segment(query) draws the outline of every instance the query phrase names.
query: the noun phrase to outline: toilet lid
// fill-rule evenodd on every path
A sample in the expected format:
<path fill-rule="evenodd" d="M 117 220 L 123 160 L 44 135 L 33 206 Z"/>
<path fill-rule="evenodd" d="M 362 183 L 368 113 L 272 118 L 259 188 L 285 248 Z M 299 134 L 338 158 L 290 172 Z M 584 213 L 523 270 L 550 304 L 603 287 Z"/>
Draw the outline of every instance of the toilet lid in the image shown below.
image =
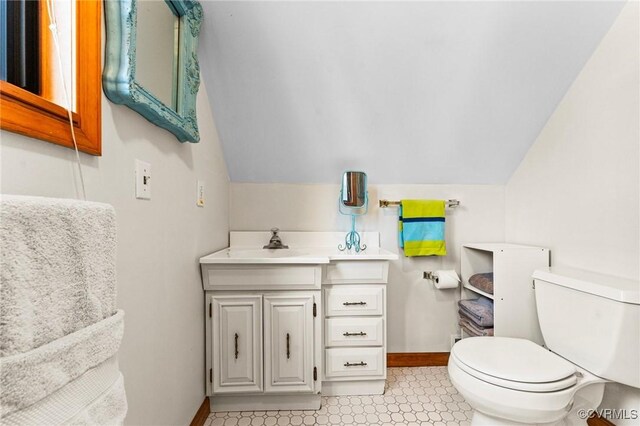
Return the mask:
<path fill-rule="evenodd" d="M 483 375 L 496 378 L 500 385 L 504 382 L 519 382 L 529 390 L 544 388 L 548 391 L 571 386 L 576 382 L 575 374 L 576 367 L 559 356 L 530 341 L 524 339 L 500 337 L 473 337 L 464 339 L 455 344 L 452 350 L 452 355 L 460 362 Z M 514 383 L 509 383 L 513 386 L 505 386 L 517 389 L 523 387 Z"/>

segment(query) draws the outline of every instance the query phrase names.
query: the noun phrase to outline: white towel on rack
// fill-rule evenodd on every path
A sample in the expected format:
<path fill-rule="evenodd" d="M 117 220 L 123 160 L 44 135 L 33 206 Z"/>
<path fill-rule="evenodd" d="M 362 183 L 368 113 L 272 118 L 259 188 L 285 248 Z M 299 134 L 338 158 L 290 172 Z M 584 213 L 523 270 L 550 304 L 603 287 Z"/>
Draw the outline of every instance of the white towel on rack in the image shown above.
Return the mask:
<path fill-rule="evenodd" d="M 0 325 L 0 356 L 7 356 L 33 349 L 102 320 L 114 314 L 116 305 L 116 234 L 114 209 L 106 204 L 63 199 L 2 195 L 0 199 Z"/>
<path fill-rule="evenodd" d="M 122 374 L 118 371 L 116 355 L 124 332 L 124 312 L 116 310 L 116 238 L 115 215 L 113 208 L 106 204 L 69 200 L 1 195 L 0 200 L 0 347 L 0 424 L 121 424 L 127 410 Z"/>

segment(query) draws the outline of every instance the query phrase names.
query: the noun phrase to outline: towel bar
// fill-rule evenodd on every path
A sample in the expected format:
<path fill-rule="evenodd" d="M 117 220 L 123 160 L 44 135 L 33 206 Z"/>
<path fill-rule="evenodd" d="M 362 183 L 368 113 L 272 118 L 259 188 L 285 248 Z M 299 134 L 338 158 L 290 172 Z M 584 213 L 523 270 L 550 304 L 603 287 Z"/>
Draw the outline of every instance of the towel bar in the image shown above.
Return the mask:
<path fill-rule="evenodd" d="M 400 205 L 400 201 L 379 200 L 379 207 L 382 208 L 386 208 L 392 206 L 398 206 Z M 460 204 L 460 200 L 451 199 L 446 201 L 446 207 L 453 208 L 458 207 Z"/>

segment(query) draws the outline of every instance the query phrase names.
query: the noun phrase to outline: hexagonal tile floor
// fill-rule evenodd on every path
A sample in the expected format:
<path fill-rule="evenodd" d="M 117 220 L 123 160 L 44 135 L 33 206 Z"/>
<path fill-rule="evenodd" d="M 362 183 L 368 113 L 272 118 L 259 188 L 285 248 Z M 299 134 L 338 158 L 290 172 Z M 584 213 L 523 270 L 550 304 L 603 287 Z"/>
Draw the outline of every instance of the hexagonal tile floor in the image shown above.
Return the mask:
<path fill-rule="evenodd" d="M 316 411 L 276 411 L 244 412 L 225 412 L 211 413 L 204 426 L 275 426 L 298 425 L 334 425 L 338 426 L 357 425 L 432 425 L 437 426 L 470 425 L 472 414 L 471 408 L 453 386 L 449 380 L 446 367 L 416 367 L 412 368 L 389 368 L 385 395 L 372 396 L 322 397 L 322 407 Z"/>

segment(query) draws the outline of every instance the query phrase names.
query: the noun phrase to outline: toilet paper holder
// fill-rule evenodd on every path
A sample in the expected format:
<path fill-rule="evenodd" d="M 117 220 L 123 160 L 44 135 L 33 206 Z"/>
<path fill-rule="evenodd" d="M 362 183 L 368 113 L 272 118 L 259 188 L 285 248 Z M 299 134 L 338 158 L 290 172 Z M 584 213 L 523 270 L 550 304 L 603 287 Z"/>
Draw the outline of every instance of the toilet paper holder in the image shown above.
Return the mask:
<path fill-rule="evenodd" d="M 438 280 L 438 278 L 434 273 L 433 271 L 424 271 L 423 274 L 423 279 L 426 279 L 436 281 Z"/>
<path fill-rule="evenodd" d="M 435 271 L 423 271 L 423 279 L 431 280 L 435 285 L 438 289 L 445 288 L 456 288 L 461 281 L 456 271 L 452 270 L 439 270 Z"/>

